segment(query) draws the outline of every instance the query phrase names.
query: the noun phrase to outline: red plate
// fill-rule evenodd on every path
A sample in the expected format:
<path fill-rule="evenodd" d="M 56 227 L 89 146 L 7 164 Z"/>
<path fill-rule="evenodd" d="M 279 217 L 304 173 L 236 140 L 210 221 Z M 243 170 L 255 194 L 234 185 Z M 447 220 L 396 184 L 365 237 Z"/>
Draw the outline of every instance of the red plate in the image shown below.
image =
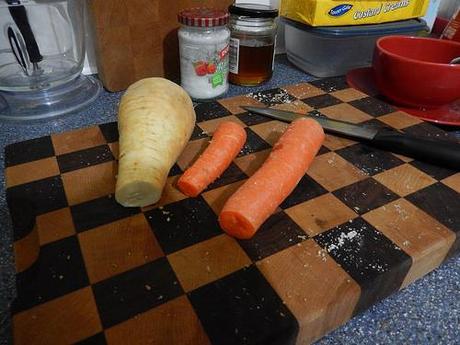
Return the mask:
<path fill-rule="evenodd" d="M 460 100 L 432 109 L 412 108 L 396 105 L 389 100 L 385 99 L 386 102 L 394 106 L 400 110 L 426 121 L 445 125 L 460 126 Z M 347 73 L 347 83 L 352 87 L 360 91 L 372 96 L 378 95 L 379 93 L 375 83 L 372 71 L 372 67 L 366 67 L 352 70 Z"/>

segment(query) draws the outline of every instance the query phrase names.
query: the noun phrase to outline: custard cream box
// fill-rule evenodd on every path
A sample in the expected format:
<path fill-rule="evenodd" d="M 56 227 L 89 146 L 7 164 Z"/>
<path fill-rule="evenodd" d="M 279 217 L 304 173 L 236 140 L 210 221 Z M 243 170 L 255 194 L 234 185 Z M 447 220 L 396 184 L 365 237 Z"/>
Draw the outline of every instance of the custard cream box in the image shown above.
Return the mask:
<path fill-rule="evenodd" d="M 280 11 L 280 15 L 287 18 L 313 26 L 338 26 L 347 25 L 374 24 L 408 19 L 424 16 L 429 4 L 429 0 L 403 0 L 381 1 L 353 0 L 346 0 L 342 1 L 332 0 L 281 0 Z"/>

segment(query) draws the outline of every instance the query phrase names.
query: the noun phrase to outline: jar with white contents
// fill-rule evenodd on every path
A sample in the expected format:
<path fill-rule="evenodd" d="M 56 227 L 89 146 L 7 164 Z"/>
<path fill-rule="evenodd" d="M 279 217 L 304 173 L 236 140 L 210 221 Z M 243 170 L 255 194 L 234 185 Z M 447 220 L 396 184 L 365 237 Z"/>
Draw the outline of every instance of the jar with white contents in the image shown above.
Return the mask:
<path fill-rule="evenodd" d="M 178 20 L 182 25 L 178 32 L 180 56 L 181 85 L 195 101 L 214 99 L 228 91 L 229 49 L 230 30 L 227 27 L 229 16 L 227 12 L 214 9 L 198 8 L 181 11 L 178 16 Z"/>

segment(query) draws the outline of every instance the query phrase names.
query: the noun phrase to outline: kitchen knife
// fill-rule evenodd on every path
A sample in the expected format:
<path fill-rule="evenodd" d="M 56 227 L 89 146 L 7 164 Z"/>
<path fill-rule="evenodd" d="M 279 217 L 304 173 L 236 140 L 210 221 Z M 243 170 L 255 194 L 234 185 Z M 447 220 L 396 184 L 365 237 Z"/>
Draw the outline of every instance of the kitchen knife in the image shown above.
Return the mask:
<path fill-rule="evenodd" d="M 379 129 L 366 127 L 342 121 L 330 119 L 324 116 L 318 116 L 262 107 L 244 106 L 240 106 L 246 110 L 253 113 L 266 116 L 286 122 L 290 122 L 301 117 L 309 117 L 319 122 L 326 132 L 340 135 L 360 140 L 370 145 L 386 150 L 438 165 L 441 165 L 456 170 L 460 170 L 460 144 L 452 142 L 425 139 L 401 133 L 397 131 L 389 129 Z"/>

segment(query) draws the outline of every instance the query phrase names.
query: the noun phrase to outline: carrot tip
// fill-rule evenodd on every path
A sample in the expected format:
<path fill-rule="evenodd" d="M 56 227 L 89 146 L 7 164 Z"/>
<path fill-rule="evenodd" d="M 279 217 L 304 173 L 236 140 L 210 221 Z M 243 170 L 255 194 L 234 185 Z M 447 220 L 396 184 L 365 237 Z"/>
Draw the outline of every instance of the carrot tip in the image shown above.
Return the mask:
<path fill-rule="evenodd" d="M 180 191 L 185 195 L 189 197 L 197 197 L 200 193 L 202 191 L 195 188 L 196 186 L 184 180 L 180 179 L 179 180 L 177 183 L 177 186 Z"/>

